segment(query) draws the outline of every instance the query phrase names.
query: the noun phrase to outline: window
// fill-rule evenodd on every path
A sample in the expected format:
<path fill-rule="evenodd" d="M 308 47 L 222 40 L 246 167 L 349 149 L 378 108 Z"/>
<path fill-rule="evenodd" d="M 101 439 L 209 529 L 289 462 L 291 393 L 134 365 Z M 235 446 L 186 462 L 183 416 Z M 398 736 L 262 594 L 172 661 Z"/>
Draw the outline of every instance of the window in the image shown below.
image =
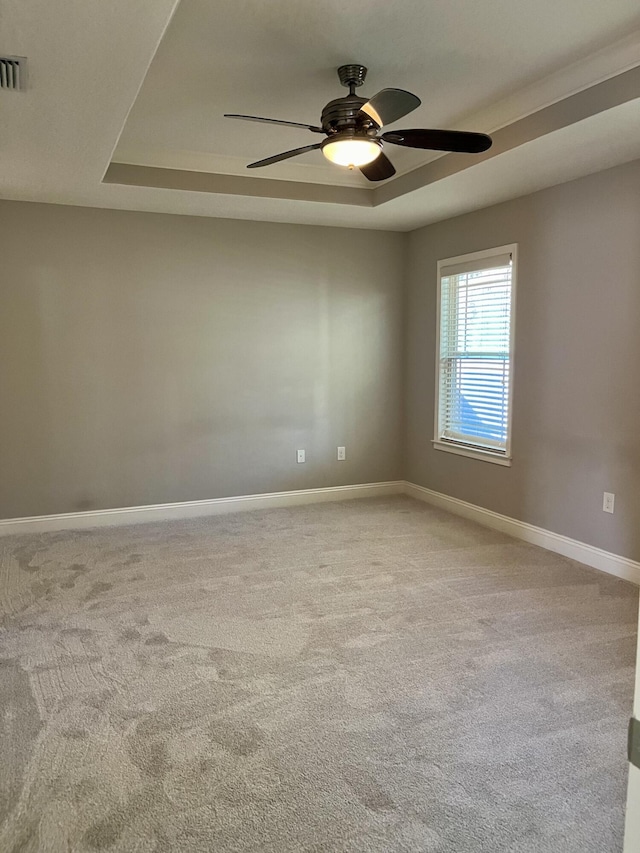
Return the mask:
<path fill-rule="evenodd" d="M 513 360 L 513 322 L 515 299 L 516 257 L 517 244 L 444 260 L 438 262 L 438 306 L 439 310 L 437 359 L 435 448 L 510 466 L 511 398 L 511 380 Z"/>

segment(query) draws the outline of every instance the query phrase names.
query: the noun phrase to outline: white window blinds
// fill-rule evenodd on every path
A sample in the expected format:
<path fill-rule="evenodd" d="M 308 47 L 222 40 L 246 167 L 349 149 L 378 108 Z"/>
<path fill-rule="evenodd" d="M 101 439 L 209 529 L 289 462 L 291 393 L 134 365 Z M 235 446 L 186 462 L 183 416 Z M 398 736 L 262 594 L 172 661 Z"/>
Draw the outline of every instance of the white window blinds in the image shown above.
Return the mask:
<path fill-rule="evenodd" d="M 443 262 L 439 265 L 440 281 L 439 373 L 436 441 L 505 456 L 509 453 L 512 316 L 513 252 L 497 249 L 495 254 L 484 253 Z"/>

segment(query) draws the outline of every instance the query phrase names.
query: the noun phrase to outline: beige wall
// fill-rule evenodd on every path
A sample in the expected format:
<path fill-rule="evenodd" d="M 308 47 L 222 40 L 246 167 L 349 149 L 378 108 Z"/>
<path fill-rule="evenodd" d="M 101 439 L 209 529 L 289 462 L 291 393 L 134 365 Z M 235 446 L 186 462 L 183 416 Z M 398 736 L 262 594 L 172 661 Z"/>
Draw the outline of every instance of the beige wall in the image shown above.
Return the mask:
<path fill-rule="evenodd" d="M 421 229 L 410 235 L 406 303 L 407 328 L 406 397 L 407 436 L 405 473 L 407 480 L 637 560 L 640 556 L 640 161 L 506 203 Z M 513 242 L 519 243 L 512 469 L 432 450 L 434 397 L 437 260 Z M 602 513 L 602 497 L 605 490 L 616 494 L 615 515 Z"/>
<path fill-rule="evenodd" d="M 637 560 L 640 556 L 640 166 L 637 162 L 404 235 L 4 202 L 0 202 L 0 518 L 393 479 L 400 477 Z M 513 467 L 509 469 L 432 450 L 437 259 L 518 241 L 519 262 L 514 389 Z M 616 493 L 616 514 L 602 513 L 602 491 Z M 334 460 L 338 444 L 347 446 L 347 463 Z M 309 462 L 297 466 L 294 451 L 305 447 Z M 403 307 L 406 363 L 402 364 Z"/>
<path fill-rule="evenodd" d="M 3 202 L 0 209 L 0 518 L 395 479 L 401 476 L 402 414 L 402 267 L 405 236 L 394 234 Z M 306 448 L 308 463 L 296 465 L 295 448 Z M 336 462 L 336 445 L 347 446 L 347 462 Z"/>

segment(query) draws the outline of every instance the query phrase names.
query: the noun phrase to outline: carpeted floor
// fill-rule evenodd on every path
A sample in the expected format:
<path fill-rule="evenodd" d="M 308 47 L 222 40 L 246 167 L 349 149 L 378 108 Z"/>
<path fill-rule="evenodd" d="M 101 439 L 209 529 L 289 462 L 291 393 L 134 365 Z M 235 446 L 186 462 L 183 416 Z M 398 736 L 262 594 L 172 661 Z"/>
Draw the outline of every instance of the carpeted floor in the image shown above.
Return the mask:
<path fill-rule="evenodd" d="M 191 521 L 0 539 L 0 827 L 2 853 L 45 851 L 216 851 L 337 851 L 480 853 L 612 853 L 621 850 L 626 776 L 626 725 L 631 711 L 637 606 L 635 587 L 401 496 L 255 512 Z"/>

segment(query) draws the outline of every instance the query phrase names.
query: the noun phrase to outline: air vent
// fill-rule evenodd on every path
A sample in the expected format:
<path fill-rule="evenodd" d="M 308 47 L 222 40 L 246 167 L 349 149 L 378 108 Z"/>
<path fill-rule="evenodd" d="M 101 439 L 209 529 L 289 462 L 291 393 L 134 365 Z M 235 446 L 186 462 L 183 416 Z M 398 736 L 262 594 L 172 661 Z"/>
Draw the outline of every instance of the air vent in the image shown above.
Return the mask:
<path fill-rule="evenodd" d="M 0 89 L 7 90 L 20 91 L 26 89 L 26 57 L 12 56 L 0 56 Z"/>

